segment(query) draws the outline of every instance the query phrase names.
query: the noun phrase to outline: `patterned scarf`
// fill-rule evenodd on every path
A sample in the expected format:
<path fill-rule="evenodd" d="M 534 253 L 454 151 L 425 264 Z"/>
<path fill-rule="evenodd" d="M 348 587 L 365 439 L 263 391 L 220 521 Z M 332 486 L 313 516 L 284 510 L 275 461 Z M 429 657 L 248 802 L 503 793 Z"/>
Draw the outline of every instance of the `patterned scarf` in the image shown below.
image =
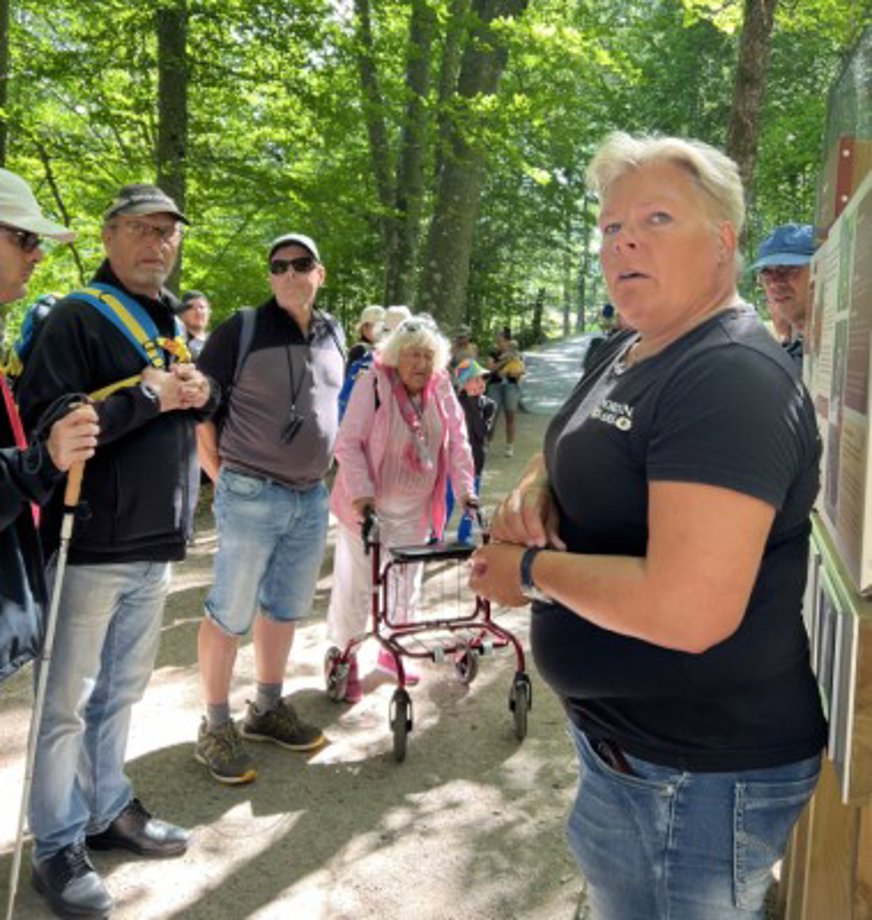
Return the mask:
<path fill-rule="evenodd" d="M 421 406 L 418 410 L 395 368 L 387 368 L 391 387 L 401 415 L 410 431 L 412 438 L 405 450 L 405 458 L 415 472 L 430 472 L 434 467 L 434 459 L 428 447 L 423 422 L 423 417 L 433 393 L 435 385 L 435 374 L 431 376 L 421 394 Z"/>

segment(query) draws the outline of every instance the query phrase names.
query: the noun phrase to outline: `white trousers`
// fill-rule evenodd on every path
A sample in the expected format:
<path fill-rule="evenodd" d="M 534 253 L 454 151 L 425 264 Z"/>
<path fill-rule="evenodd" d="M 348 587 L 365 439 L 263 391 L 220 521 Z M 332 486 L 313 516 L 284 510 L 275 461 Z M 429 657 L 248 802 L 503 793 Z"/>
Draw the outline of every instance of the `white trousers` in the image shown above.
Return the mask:
<path fill-rule="evenodd" d="M 334 552 L 333 581 L 327 618 L 328 636 L 331 642 L 343 649 L 353 639 L 360 637 L 373 628 L 372 613 L 372 589 L 373 585 L 372 556 L 365 553 L 359 529 L 352 530 L 339 521 Z M 402 624 L 413 620 L 419 599 L 423 570 L 422 563 L 395 565 L 389 574 L 387 593 L 388 618 L 391 623 Z M 379 517 L 382 569 L 390 558 L 388 547 L 424 543 L 429 531 L 422 532 L 420 522 L 392 522 Z"/>

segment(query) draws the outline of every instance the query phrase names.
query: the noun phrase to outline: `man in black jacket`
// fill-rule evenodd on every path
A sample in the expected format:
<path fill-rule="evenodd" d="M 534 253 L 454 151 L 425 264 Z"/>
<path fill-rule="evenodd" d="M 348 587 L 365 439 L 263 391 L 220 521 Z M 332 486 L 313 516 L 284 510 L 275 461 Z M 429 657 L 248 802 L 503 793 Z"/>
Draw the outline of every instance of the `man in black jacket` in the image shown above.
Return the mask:
<path fill-rule="evenodd" d="M 32 424 L 59 393 L 74 391 L 90 393 L 140 375 L 140 382 L 122 387 L 97 404 L 101 434 L 96 454 L 86 469 L 81 496 L 87 512 L 80 516 L 73 533 L 61 595 L 55 648 L 38 742 L 29 823 L 36 840 L 33 873 L 34 885 L 60 913 L 105 914 L 112 906 L 111 898 L 89 860 L 88 850 L 120 848 L 151 857 L 178 856 L 187 849 L 187 831 L 151 817 L 134 794 L 123 768 L 132 705 L 142 696 L 154 664 L 172 561 L 183 560 L 199 483 L 194 426 L 209 415 L 216 401 L 209 381 L 190 364 L 173 363 L 165 344 L 177 336 L 175 315 L 179 303 L 163 286 L 176 261 L 185 218 L 169 196 L 153 185 L 124 186 L 105 213 L 102 237 L 107 257 L 92 282 L 140 314 L 151 330 L 158 360 L 149 366 L 133 340 L 82 294 L 71 294 L 54 307 L 38 337 L 21 382 L 24 423 Z M 52 502 L 47 509 L 43 543 L 49 557 L 57 533 L 60 505 Z"/>
<path fill-rule="evenodd" d="M 4 680 L 37 655 L 42 637 L 42 615 L 46 598 L 42 558 L 36 532 L 34 506 L 46 501 L 63 471 L 73 463 L 91 458 L 97 435 L 96 415 L 92 407 L 82 406 L 53 424 L 40 429 L 40 436 L 27 442 L 5 376 L 0 372 L 0 555 L 0 680 Z M 7 304 L 22 298 L 35 267 L 42 260 L 41 235 L 64 242 L 72 242 L 74 233 L 44 217 L 27 183 L 16 174 L 0 168 L 0 303 Z"/>

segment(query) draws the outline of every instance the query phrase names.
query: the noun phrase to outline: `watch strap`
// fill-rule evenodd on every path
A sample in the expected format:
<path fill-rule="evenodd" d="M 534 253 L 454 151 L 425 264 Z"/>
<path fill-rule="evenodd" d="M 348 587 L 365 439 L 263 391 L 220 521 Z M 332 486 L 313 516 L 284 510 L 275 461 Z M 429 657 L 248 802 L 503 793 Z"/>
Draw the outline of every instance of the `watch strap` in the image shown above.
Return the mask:
<path fill-rule="evenodd" d="M 520 579 L 521 591 L 527 599 L 539 601 L 550 602 L 553 600 L 537 587 L 532 576 L 532 566 L 535 559 L 538 554 L 543 551 L 544 547 L 528 547 L 521 556 L 520 565 Z"/>

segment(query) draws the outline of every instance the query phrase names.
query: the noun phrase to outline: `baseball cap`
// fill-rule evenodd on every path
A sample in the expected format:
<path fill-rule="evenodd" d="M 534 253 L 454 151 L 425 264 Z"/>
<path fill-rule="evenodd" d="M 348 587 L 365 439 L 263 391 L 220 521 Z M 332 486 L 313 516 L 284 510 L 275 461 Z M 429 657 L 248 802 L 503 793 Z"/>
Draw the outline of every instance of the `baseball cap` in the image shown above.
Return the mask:
<path fill-rule="evenodd" d="M 153 214 L 166 213 L 171 215 L 187 225 L 191 224 L 187 217 L 181 212 L 173 199 L 158 186 L 147 184 L 130 184 L 121 188 L 103 215 L 103 220 L 107 221 L 116 216 L 144 216 Z"/>
<path fill-rule="evenodd" d="M 385 314 L 384 308 L 379 305 L 370 305 L 363 309 L 360 315 L 357 325 L 362 326 L 370 323 L 379 325 L 383 322 Z"/>
<path fill-rule="evenodd" d="M 455 377 L 458 385 L 462 386 L 471 380 L 478 377 L 486 376 L 489 372 L 471 357 L 460 361 L 455 370 Z"/>
<path fill-rule="evenodd" d="M 27 182 L 16 174 L 6 169 L 0 169 L 0 221 L 12 227 L 67 243 L 75 240 L 76 234 L 68 228 L 44 217 L 37 201 Z"/>
<path fill-rule="evenodd" d="M 471 328 L 467 325 L 460 325 L 456 330 L 453 339 L 456 342 L 471 338 Z"/>
<path fill-rule="evenodd" d="M 306 235 L 298 233 L 289 233 L 278 237 L 270 243 L 268 253 L 268 261 L 271 260 L 276 250 L 286 245 L 296 244 L 304 248 L 319 262 L 321 261 L 319 252 L 316 244 L 313 239 Z"/>
<path fill-rule="evenodd" d="M 769 266 L 778 265 L 790 266 L 803 265 L 809 263 L 816 249 L 815 230 L 811 224 L 787 224 L 776 227 L 763 241 L 758 250 L 758 257 L 751 267 L 753 271 Z"/>

